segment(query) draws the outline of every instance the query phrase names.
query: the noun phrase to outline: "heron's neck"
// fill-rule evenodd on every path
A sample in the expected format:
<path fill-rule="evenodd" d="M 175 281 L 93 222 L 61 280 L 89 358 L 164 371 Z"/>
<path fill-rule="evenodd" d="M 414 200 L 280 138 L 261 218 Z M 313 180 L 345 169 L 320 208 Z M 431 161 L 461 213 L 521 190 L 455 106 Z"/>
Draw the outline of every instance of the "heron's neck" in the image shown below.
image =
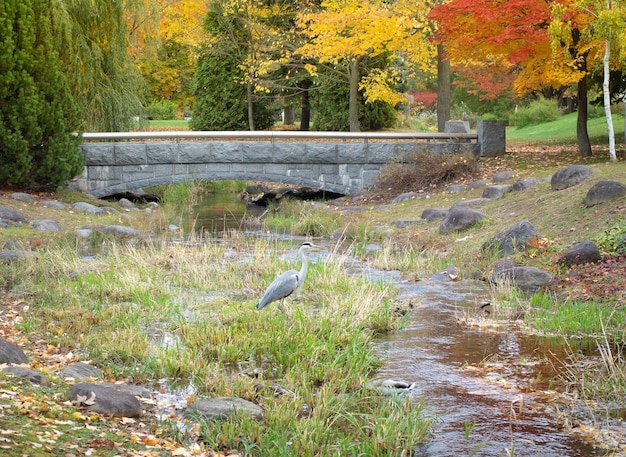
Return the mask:
<path fill-rule="evenodd" d="M 305 279 L 307 274 L 308 268 L 308 259 L 306 254 L 303 249 L 300 252 L 300 256 L 302 263 L 301 270 L 300 268 L 299 275 L 299 283 L 303 282 Z"/>

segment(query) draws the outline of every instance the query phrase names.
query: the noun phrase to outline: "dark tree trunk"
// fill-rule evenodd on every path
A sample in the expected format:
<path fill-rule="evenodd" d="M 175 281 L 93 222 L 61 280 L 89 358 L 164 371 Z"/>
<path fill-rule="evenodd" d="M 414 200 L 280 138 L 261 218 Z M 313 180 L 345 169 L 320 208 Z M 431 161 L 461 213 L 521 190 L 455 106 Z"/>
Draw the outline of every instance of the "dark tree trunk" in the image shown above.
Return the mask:
<path fill-rule="evenodd" d="M 304 89 L 302 93 L 302 97 L 301 104 L 302 102 L 301 113 L 301 118 L 300 131 L 309 131 L 310 127 L 311 111 L 310 96 L 309 89 L 312 84 L 312 80 L 306 80 L 302 82 L 301 87 Z"/>
<path fill-rule="evenodd" d="M 443 45 L 439 44 L 437 48 L 438 53 L 437 60 L 437 115 L 438 131 L 442 133 L 445 129 L 445 122 L 451 119 L 451 93 L 450 70 L 450 64 L 445 55 Z"/>
<path fill-rule="evenodd" d="M 349 86 L 350 91 L 349 100 L 349 124 L 351 132 L 359 132 L 360 128 L 358 108 L 358 93 L 360 77 L 360 63 L 363 57 L 357 57 L 350 63 L 349 72 L 350 81 Z"/>
<path fill-rule="evenodd" d="M 284 108 L 284 125 L 294 125 L 295 121 L 295 117 L 293 107 L 289 106 L 288 106 Z"/>
<path fill-rule="evenodd" d="M 577 130 L 577 140 L 579 151 L 581 157 L 587 157 L 592 155 L 592 151 L 587 128 L 588 109 L 587 106 L 587 78 L 586 76 L 580 79 L 577 84 L 578 94 Z"/>
<path fill-rule="evenodd" d="M 581 157 L 587 157 L 592 155 L 592 151 L 587 129 L 588 109 L 587 104 L 588 100 L 587 89 L 587 77 L 583 76 L 577 83 L 577 102 L 578 106 L 577 121 L 577 140 L 579 151 Z M 578 69 L 586 75 L 587 69 L 586 64 L 587 52 L 581 55 L 578 53 L 577 46 L 581 39 L 579 29 L 575 28 L 572 31 L 572 45 L 569 50 L 570 54 L 575 61 Z"/>

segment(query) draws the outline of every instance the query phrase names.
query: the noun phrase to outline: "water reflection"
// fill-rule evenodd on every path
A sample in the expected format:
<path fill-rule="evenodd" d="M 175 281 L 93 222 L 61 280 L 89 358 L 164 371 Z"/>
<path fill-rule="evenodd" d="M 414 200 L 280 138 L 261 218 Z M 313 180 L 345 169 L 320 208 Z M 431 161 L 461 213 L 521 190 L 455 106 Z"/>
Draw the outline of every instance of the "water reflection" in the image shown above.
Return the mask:
<path fill-rule="evenodd" d="M 253 220 L 261 215 L 266 209 L 255 205 L 250 205 L 240 199 L 236 193 L 212 193 L 206 195 L 194 206 L 193 210 L 183 216 L 182 227 L 185 233 L 202 233 L 207 232 L 213 234 L 234 230 L 241 230 L 246 220 Z"/>
<path fill-rule="evenodd" d="M 553 359 L 560 357 L 550 349 L 563 346 L 547 340 L 545 347 L 539 339 L 511 331 L 496 333 L 461 327 L 457 324 L 457 314 L 465 309 L 475 309 L 478 303 L 489 298 L 485 289 L 477 283 L 445 281 L 439 278 L 409 285 L 400 285 L 402 291 L 401 298 L 414 298 L 423 304 L 414 310 L 408 326 L 378 342 L 377 347 L 384 363 L 378 375 L 382 378 L 401 379 L 415 384 L 414 396 L 424 399 L 427 411 L 437 417 L 431 438 L 416 455 L 438 457 L 469 455 L 484 456 L 514 455 L 519 456 L 575 457 L 603 455 L 600 451 L 560 430 L 560 425 L 547 414 L 544 407 L 545 400 L 533 396 L 539 382 L 545 382 L 554 376 L 556 364 Z"/>

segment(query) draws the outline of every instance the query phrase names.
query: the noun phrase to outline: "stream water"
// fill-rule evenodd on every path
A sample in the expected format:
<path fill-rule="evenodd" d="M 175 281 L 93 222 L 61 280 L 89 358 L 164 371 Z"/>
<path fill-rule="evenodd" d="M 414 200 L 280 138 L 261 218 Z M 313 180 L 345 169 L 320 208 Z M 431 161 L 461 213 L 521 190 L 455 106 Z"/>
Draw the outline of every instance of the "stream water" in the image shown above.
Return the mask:
<path fill-rule="evenodd" d="M 485 286 L 480 283 L 452 280 L 444 273 L 419 282 L 404 282 L 398 273 L 373 270 L 353 258 L 350 271 L 373 280 L 393 281 L 401 290 L 400 298 L 416 303 L 406 327 L 376 341 L 376 349 L 383 363 L 377 377 L 414 383 L 409 395 L 417 402 L 423 400 L 426 413 L 436 419 L 429 440 L 413 455 L 422 457 L 503 456 L 579 457 L 607 455 L 586 442 L 566 432 L 545 408 L 549 401 L 540 394 L 548 389 L 550 380 L 555 378 L 559 365 L 554 360 L 565 356 L 564 340 L 532 337 L 513 331 L 483 331 L 458 325 L 457 318 L 465 312 L 477 312 L 479 303 L 490 300 Z M 222 230 L 220 223 L 236 214 L 227 204 L 227 213 L 221 217 L 215 207 L 209 212 L 199 213 L 196 224 L 209 228 L 201 214 L 209 214 L 209 219 L 221 221 L 213 225 L 213 232 Z"/>

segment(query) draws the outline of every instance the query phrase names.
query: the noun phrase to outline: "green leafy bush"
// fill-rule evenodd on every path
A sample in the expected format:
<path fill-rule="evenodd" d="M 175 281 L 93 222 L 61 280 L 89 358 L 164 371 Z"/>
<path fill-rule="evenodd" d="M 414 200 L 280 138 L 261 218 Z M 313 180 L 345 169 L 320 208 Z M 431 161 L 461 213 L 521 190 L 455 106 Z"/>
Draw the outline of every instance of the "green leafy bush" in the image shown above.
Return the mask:
<path fill-rule="evenodd" d="M 154 101 L 149 104 L 146 109 L 146 115 L 148 119 L 155 120 L 168 120 L 175 119 L 176 115 L 176 108 L 175 104 L 168 100 L 161 99 L 163 100 Z"/>
<path fill-rule="evenodd" d="M 626 254 L 626 217 L 622 216 L 618 216 L 616 223 L 611 227 L 605 230 L 603 234 L 598 237 L 597 241 L 600 249 L 604 252 L 610 255 L 617 255 Z"/>
<path fill-rule="evenodd" d="M 558 106 L 556 101 L 543 98 L 539 98 L 528 105 L 524 107 L 519 108 L 515 114 L 511 117 L 511 123 L 519 129 L 532 125 L 536 125 L 556 120 L 562 115 L 562 111 Z"/>

